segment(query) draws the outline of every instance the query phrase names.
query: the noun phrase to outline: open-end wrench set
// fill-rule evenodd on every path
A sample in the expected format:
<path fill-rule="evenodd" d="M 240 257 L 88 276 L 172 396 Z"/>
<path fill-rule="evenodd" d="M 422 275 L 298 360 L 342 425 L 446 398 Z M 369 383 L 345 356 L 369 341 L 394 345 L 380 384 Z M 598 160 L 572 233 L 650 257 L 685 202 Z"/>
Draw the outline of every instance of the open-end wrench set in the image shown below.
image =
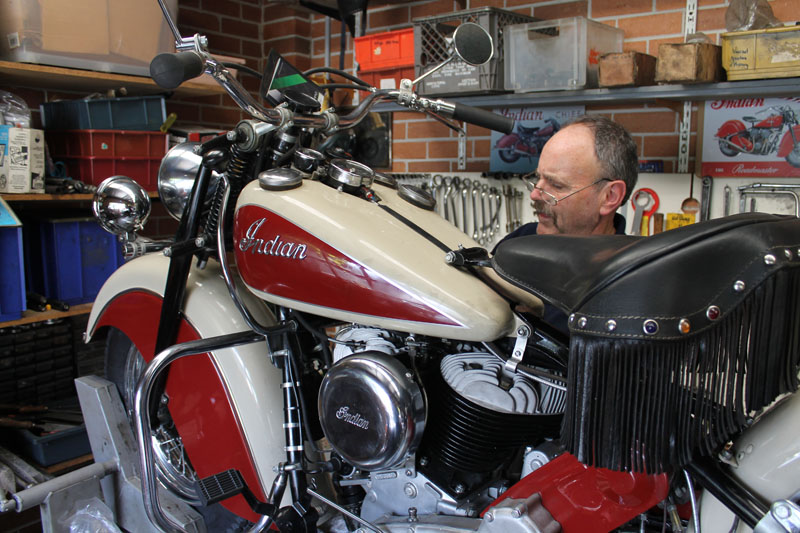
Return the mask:
<path fill-rule="evenodd" d="M 532 221 L 532 210 L 526 208 L 529 202 L 528 193 L 519 174 L 494 174 L 466 172 L 455 175 L 434 173 L 395 173 L 391 175 L 398 181 L 415 185 L 431 194 L 436 201 L 434 209 L 444 218 L 482 245 L 490 248 L 504 236 L 524 223 Z"/>

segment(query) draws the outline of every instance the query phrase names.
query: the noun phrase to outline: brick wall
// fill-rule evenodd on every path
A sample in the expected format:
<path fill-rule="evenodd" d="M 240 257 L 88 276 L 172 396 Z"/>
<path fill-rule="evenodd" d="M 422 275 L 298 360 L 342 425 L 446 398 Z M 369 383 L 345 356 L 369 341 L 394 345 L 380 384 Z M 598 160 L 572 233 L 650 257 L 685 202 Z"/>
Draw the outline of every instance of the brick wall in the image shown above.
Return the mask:
<path fill-rule="evenodd" d="M 409 27 L 413 18 L 447 13 L 455 10 L 488 6 L 501 8 L 543 19 L 582 16 L 625 30 L 624 49 L 657 55 L 659 44 L 683 42 L 685 0 L 562 0 L 533 2 L 524 0 L 431 0 L 396 4 L 377 5 L 368 10 L 365 34 Z M 393 117 L 393 171 L 400 172 L 433 171 L 444 172 L 457 170 L 457 137 L 452 131 L 434 121 L 416 113 L 395 113 Z M 636 141 L 641 159 L 659 159 L 664 161 L 665 172 L 675 172 L 677 167 L 679 115 L 680 107 L 665 107 L 654 104 L 626 104 L 587 105 L 587 113 L 608 115 L 628 128 Z M 725 31 L 725 14 L 729 2 L 725 0 L 698 0 L 697 30 L 705 33 L 719 45 L 719 34 Z M 467 130 L 467 170 L 487 171 L 489 167 L 490 132 L 470 125 Z M 312 66 L 324 65 L 325 18 L 314 15 L 312 25 Z M 800 19 L 800 11 L 795 0 L 774 0 L 770 3 L 777 18 L 783 22 Z M 692 134 L 690 144 L 690 169 L 694 162 L 694 150 L 697 134 L 697 104 L 693 108 Z M 331 40 L 329 64 L 338 66 L 339 48 L 337 27 Z M 348 38 L 346 65 L 352 67 L 352 39 Z"/>

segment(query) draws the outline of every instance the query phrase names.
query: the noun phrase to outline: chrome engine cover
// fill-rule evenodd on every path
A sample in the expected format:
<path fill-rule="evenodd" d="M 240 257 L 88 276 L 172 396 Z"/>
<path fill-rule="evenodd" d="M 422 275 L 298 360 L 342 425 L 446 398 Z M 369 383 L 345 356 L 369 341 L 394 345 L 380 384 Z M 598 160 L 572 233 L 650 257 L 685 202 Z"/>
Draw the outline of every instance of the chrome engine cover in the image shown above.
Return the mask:
<path fill-rule="evenodd" d="M 376 351 L 362 351 L 344 358 L 334 364 L 322 381 L 318 404 L 322 428 L 333 449 L 352 465 L 365 470 L 387 469 L 399 465 L 409 455 L 415 451 L 422 436 L 425 423 L 425 405 L 422 392 L 412 373 L 393 356 Z"/>

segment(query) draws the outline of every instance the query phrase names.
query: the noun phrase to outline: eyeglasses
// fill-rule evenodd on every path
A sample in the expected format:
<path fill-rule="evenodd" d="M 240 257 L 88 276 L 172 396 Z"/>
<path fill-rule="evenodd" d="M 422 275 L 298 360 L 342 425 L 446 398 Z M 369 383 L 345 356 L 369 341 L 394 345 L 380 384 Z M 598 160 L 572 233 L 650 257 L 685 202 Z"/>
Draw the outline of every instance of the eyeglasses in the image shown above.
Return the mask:
<path fill-rule="evenodd" d="M 578 193 L 603 181 L 613 181 L 607 178 L 602 178 L 595 181 L 560 198 L 559 198 L 537 186 L 537 185 L 541 178 L 538 174 L 533 173 L 530 178 L 526 179 L 525 178 L 526 186 L 531 193 L 535 189 L 540 192 L 545 203 L 551 206 L 555 206 L 560 202 Z"/>

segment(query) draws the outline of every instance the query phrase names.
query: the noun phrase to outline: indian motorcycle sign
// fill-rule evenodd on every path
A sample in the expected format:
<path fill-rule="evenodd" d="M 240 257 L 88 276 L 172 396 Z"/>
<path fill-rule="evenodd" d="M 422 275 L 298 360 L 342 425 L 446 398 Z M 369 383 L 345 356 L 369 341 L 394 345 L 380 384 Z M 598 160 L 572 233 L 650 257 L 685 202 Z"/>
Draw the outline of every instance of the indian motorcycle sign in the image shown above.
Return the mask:
<path fill-rule="evenodd" d="M 707 176 L 772 178 L 779 177 L 800 177 L 800 102 L 800 98 L 743 98 L 731 100 L 714 100 L 705 102 L 702 156 L 702 174 Z"/>

